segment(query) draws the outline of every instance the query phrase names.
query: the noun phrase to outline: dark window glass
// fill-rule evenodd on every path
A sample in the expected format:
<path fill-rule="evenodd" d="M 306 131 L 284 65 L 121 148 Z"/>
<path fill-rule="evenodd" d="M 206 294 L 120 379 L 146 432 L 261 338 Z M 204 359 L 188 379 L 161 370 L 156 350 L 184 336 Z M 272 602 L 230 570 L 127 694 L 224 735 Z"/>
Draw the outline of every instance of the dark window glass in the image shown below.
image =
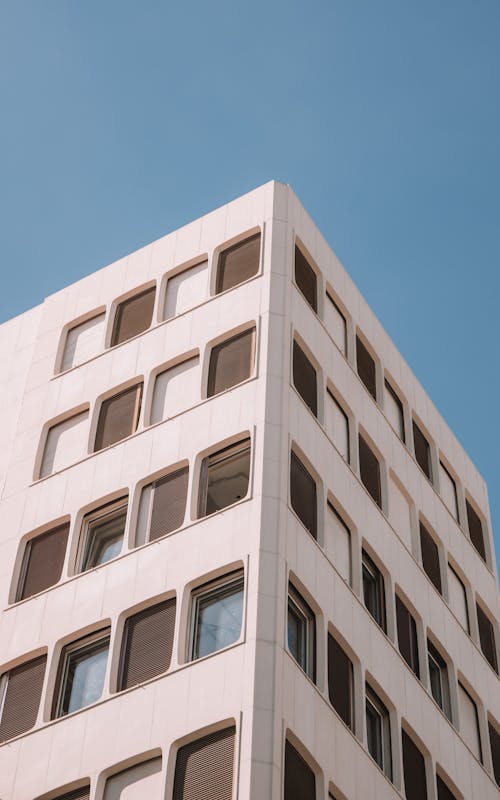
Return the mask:
<path fill-rule="evenodd" d="M 315 777 L 314 773 L 302 757 L 290 743 L 286 740 L 285 751 L 284 797 L 284 800 L 316 800 L 316 790 Z"/>
<path fill-rule="evenodd" d="M 150 288 L 120 303 L 117 307 L 115 315 L 113 330 L 111 341 L 111 347 L 124 342 L 148 329 L 151 324 L 155 298 L 155 287 Z"/>
<path fill-rule="evenodd" d="M 470 538 L 475 548 L 483 560 L 486 561 L 486 556 L 482 523 L 478 515 L 467 499 L 466 504 L 468 524 Z"/>
<path fill-rule="evenodd" d="M 415 457 L 419 465 L 429 480 L 432 481 L 432 474 L 430 450 L 429 444 L 426 438 L 414 420 L 413 423 L 413 431 L 414 441 Z"/>
<path fill-rule="evenodd" d="M 299 248 L 295 246 L 295 282 L 306 300 L 313 310 L 317 313 L 317 277 L 315 272 Z"/>
<path fill-rule="evenodd" d="M 376 365 L 374 360 L 359 336 L 356 336 L 356 348 L 357 370 L 359 377 L 372 397 L 376 400 Z"/>
<path fill-rule="evenodd" d="M 249 378 L 253 371 L 255 328 L 248 330 L 222 342 L 211 349 L 210 359 L 207 396 L 211 397 L 240 383 Z"/>
<path fill-rule="evenodd" d="M 386 775 L 392 780 L 392 762 L 389 712 L 386 707 L 372 689 L 367 684 L 366 689 L 366 700 L 365 705 L 366 717 L 367 745 L 369 753 Z"/>
<path fill-rule="evenodd" d="M 378 460 L 362 436 L 359 434 L 359 450 L 360 472 L 361 479 L 363 484 L 369 493 L 380 508 L 382 507 L 381 489 L 380 466 Z"/>
<path fill-rule="evenodd" d="M 334 638 L 331 634 L 328 634 L 328 685 L 330 701 L 337 712 L 346 724 L 352 729 L 354 724 L 353 705 L 353 666 L 351 661 L 343 649 Z"/>
<path fill-rule="evenodd" d="M 315 616 L 313 611 L 291 584 L 289 588 L 287 622 L 287 642 L 289 650 L 299 665 L 311 679 L 315 681 L 315 663 L 316 635 Z"/>
<path fill-rule="evenodd" d="M 429 676 L 431 692 L 434 699 L 449 719 L 451 720 L 451 708 L 447 666 L 445 661 L 432 643 L 427 640 Z"/>
<path fill-rule="evenodd" d="M 427 796 L 425 762 L 423 755 L 406 732 L 402 729 L 402 747 L 405 797 L 409 800 L 426 800 Z"/>
<path fill-rule="evenodd" d="M 385 389 L 387 394 L 386 413 L 390 420 L 391 424 L 395 429 L 403 443 L 405 442 L 404 417 L 403 405 L 400 399 L 388 381 L 385 379 Z"/>
<path fill-rule="evenodd" d="M 173 792 L 173 800 L 232 800 L 233 794 L 233 770 L 235 739 L 235 726 L 210 734 L 187 744 L 180 748 L 177 754 L 176 761 Z"/>
<path fill-rule="evenodd" d="M 110 637 L 109 632 L 104 635 L 102 631 L 92 636 L 88 637 L 65 647 L 62 652 L 57 683 L 56 702 L 52 718 L 64 716 L 97 701 L 101 696 L 103 690 L 106 671 Z"/>
<path fill-rule="evenodd" d="M 175 626 L 176 604 L 175 597 L 149 607 L 138 612 L 126 620 L 122 642 L 121 667 L 120 672 L 119 691 L 129 688 L 152 678 L 168 670 L 171 659 Z"/>
<path fill-rule="evenodd" d="M 248 491 L 249 479 L 251 450 L 250 439 L 246 439 L 233 445 L 211 454 L 203 460 L 200 481 L 199 506 L 198 516 L 202 517 L 213 513 L 235 503 L 246 496 Z"/>
<path fill-rule="evenodd" d="M 441 581 L 439 553 L 437 545 L 431 535 L 420 521 L 420 536 L 421 546 L 422 564 L 425 572 L 435 587 L 440 593 L 442 592 Z"/>
<path fill-rule="evenodd" d="M 498 672 L 497 658 L 496 653 L 496 646 L 493 626 L 489 618 L 484 612 L 479 604 L 476 605 L 480 643 L 482 652 L 487 660 L 495 671 Z"/>
<path fill-rule="evenodd" d="M 47 657 L 44 655 L 23 663 L 12 669 L 0 678 L 0 689 L 3 693 L 3 700 L 0 695 L 0 742 L 4 741 L 24 733 L 32 728 L 36 722 L 42 691 Z"/>
<path fill-rule="evenodd" d="M 291 504 L 293 509 L 307 529 L 316 540 L 317 537 L 317 502 L 316 483 L 312 477 L 292 450 L 291 457 L 290 488 Z"/>
<path fill-rule="evenodd" d="M 386 632 L 385 598 L 384 581 L 381 573 L 367 553 L 363 549 L 362 558 L 362 574 L 364 602 L 366 607 L 379 626 Z"/>
<path fill-rule="evenodd" d="M 398 643 L 399 649 L 405 660 L 418 678 L 420 678 L 418 652 L 418 645 L 416 624 L 415 620 L 397 594 L 396 597 L 396 611 L 397 621 Z"/>
<path fill-rule="evenodd" d="M 26 544 L 23 560 L 18 590 L 16 597 L 17 601 L 25 599 L 46 589 L 56 584 L 60 579 L 66 551 L 66 547 L 69 530 L 69 522 L 55 528 L 29 540 Z"/>
<path fill-rule="evenodd" d="M 457 800 L 455 796 L 441 778 L 438 774 L 436 777 L 437 790 L 438 800 Z"/>
<path fill-rule="evenodd" d="M 259 271 L 260 249 L 260 245 L 261 235 L 258 233 L 222 251 L 219 256 L 218 263 L 216 287 L 216 293 L 220 293 L 236 286 L 254 276 Z"/>
<path fill-rule="evenodd" d="M 316 371 L 296 341 L 294 339 L 293 346 L 293 380 L 295 387 L 308 407 L 309 407 L 316 417 L 317 415 L 317 380 Z"/>
<path fill-rule="evenodd" d="M 137 427 L 141 405 L 142 391 L 142 382 L 104 400 L 101 405 L 95 439 L 94 452 L 114 444 L 134 433 Z"/>
<path fill-rule="evenodd" d="M 493 767 L 494 776 L 497 784 L 500 786 L 500 734 L 495 726 L 489 720 L 488 722 L 489 736 Z"/>
<path fill-rule="evenodd" d="M 149 531 L 149 542 L 157 539 L 179 528 L 184 521 L 189 473 L 189 468 L 185 467 L 160 478 L 148 487 L 152 492 Z"/>

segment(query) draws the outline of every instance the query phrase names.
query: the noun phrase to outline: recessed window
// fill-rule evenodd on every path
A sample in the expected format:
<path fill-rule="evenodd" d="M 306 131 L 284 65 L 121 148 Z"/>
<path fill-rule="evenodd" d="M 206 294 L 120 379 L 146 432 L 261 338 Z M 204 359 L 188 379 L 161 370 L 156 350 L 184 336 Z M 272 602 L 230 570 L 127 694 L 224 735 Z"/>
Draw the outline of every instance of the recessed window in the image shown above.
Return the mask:
<path fill-rule="evenodd" d="M 455 615 L 468 633 L 470 633 L 468 609 L 466 590 L 464 584 L 450 564 L 448 566 L 448 583 L 449 603 Z"/>
<path fill-rule="evenodd" d="M 142 488 L 136 532 L 136 546 L 155 540 L 180 528 L 184 521 L 189 477 L 189 468 L 186 466 L 161 477 Z"/>
<path fill-rule="evenodd" d="M 426 800 L 427 794 L 425 760 L 423 755 L 405 730 L 402 730 L 402 752 L 403 762 L 404 784 L 406 800 Z"/>
<path fill-rule="evenodd" d="M 140 412 L 143 384 L 141 382 L 118 393 L 104 400 L 100 408 L 94 447 L 95 452 L 112 445 L 131 435 L 136 431 Z"/>
<path fill-rule="evenodd" d="M 332 635 L 328 633 L 328 687 L 330 702 L 346 725 L 352 730 L 354 729 L 354 691 L 353 664 L 341 646 Z"/>
<path fill-rule="evenodd" d="M 351 536 L 349 528 L 330 502 L 328 500 L 327 507 L 328 511 L 327 520 L 327 526 L 325 540 L 325 548 L 328 556 L 333 562 L 335 566 L 347 583 L 351 585 Z"/>
<path fill-rule="evenodd" d="M 432 482 L 432 471 L 430 445 L 426 438 L 415 421 L 413 419 L 413 433 L 415 457 L 417 462 L 430 482 Z"/>
<path fill-rule="evenodd" d="M 450 474 L 444 465 L 440 460 L 439 464 L 440 480 L 440 486 L 441 496 L 445 504 L 452 515 L 457 521 L 459 520 L 457 491 L 455 481 Z"/>
<path fill-rule="evenodd" d="M 431 641 L 427 640 L 428 660 L 430 687 L 433 698 L 451 722 L 451 708 L 449 684 L 448 671 L 446 662 Z"/>
<path fill-rule="evenodd" d="M 192 598 L 192 623 L 190 660 L 195 660 L 229 646 L 240 639 L 242 622 L 244 591 L 244 578 L 242 573 L 238 573 L 230 578 L 204 585 L 194 592 Z"/>
<path fill-rule="evenodd" d="M 391 425 L 396 432 L 404 444 L 405 441 L 404 419 L 403 404 L 395 391 L 387 380 L 385 380 L 385 412 Z"/>
<path fill-rule="evenodd" d="M 231 726 L 194 740 L 178 749 L 176 760 L 172 800 L 193 800 L 197 799 L 232 800 L 233 796 L 233 768 L 235 744 L 235 727 Z"/>
<path fill-rule="evenodd" d="M 77 365 L 81 364 L 97 355 L 102 345 L 103 328 L 105 317 L 105 313 L 100 313 L 68 329 L 65 340 L 63 355 L 61 361 L 60 371 L 66 371 Z"/>
<path fill-rule="evenodd" d="M 213 347 L 210 354 L 207 396 L 211 397 L 232 387 L 248 379 L 253 373 L 255 346 L 255 326 L 221 342 Z"/>
<path fill-rule="evenodd" d="M 64 647 L 61 656 L 53 714 L 53 718 L 64 716 L 97 701 L 101 696 L 103 690 L 106 671 L 110 637 L 109 628 L 84 638 Z"/>
<path fill-rule="evenodd" d="M 438 547 L 435 541 L 425 526 L 420 521 L 420 535 L 422 562 L 423 567 L 425 572 L 439 593 L 442 593 L 440 566 L 439 553 Z"/>
<path fill-rule="evenodd" d="M 369 753 L 390 780 L 392 780 L 392 762 L 389 711 L 370 686 L 366 685 L 366 717 L 367 745 Z"/>
<path fill-rule="evenodd" d="M 325 305 L 325 323 L 327 328 L 335 343 L 345 357 L 347 353 L 347 325 L 345 317 L 335 301 L 327 290 L 326 295 L 327 301 Z"/>
<path fill-rule="evenodd" d="M 200 399 L 200 382 L 199 357 L 195 356 L 184 360 L 155 375 L 154 385 L 149 424 L 155 424 L 163 420 L 171 418 L 195 405 Z"/>
<path fill-rule="evenodd" d="M 107 778 L 105 787 L 103 800 L 133 800 L 141 798 L 160 798 L 163 783 L 162 776 L 162 756 L 139 763 Z"/>
<path fill-rule="evenodd" d="M 457 800 L 456 796 L 452 792 L 442 778 L 438 774 L 436 777 L 437 800 Z"/>
<path fill-rule="evenodd" d="M 377 458 L 363 437 L 359 434 L 359 451 L 360 473 L 361 481 L 377 505 L 382 509 L 382 497 L 381 486 L 380 465 Z"/>
<path fill-rule="evenodd" d="M 412 552 L 412 517 L 410 503 L 407 494 L 403 489 L 400 483 L 392 472 L 389 472 L 388 489 L 388 504 L 392 526 L 403 541 L 409 551 Z"/>
<path fill-rule="evenodd" d="M 476 607 L 480 644 L 483 654 L 493 669 L 498 672 L 495 636 L 493 625 L 489 618 L 480 605 L 476 602 Z"/>
<path fill-rule="evenodd" d="M 112 347 L 128 340 L 147 330 L 151 325 L 155 299 L 155 287 L 152 287 L 127 299 L 118 304 L 116 309 L 110 346 Z"/>
<path fill-rule="evenodd" d="M 465 741 L 478 760 L 482 762 L 482 754 L 477 707 L 474 701 L 462 684 L 458 681 L 458 702 L 459 708 L 460 730 Z"/>
<path fill-rule="evenodd" d="M 364 604 L 371 615 L 384 632 L 386 631 L 385 594 L 383 575 L 368 554 L 363 549 L 362 554 L 362 575 Z"/>
<path fill-rule="evenodd" d="M 86 424 L 88 417 L 88 409 L 71 416 L 49 427 L 47 433 L 44 445 L 43 455 L 38 478 L 44 478 L 67 467 L 82 458 L 86 451 L 85 444 Z"/>
<path fill-rule="evenodd" d="M 285 744 L 284 792 L 284 800 L 316 800 L 316 784 L 314 772 L 292 744 L 287 740 Z"/>
<path fill-rule="evenodd" d="M 485 563 L 486 561 L 486 553 L 485 549 L 483 525 L 479 516 L 469 501 L 466 499 L 466 505 L 468 525 L 470 538 L 473 545 Z"/>
<path fill-rule="evenodd" d="M 325 425 L 327 433 L 331 440 L 346 462 L 350 463 L 350 454 L 349 423 L 348 416 L 327 387 Z"/>
<path fill-rule="evenodd" d="M 304 672 L 313 680 L 315 680 L 315 652 L 316 628 L 314 612 L 290 583 L 289 585 L 287 622 L 287 639 L 288 649 Z"/>
<path fill-rule="evenodd" d="M 69 529 L 69 523 L 64 523 L 27 541 L 25 547 L 16 597 L 16 601 L 24 600 L 56 584 L 60 579 L 64 562 Z"/>
<path fill-rule="evenodd" d="M 317 538 L 317 492 L 316 483 L 314 479 L 293 451 L 292 450 L 291 455 L 290 478 L 290 490 L 291 504 L 293 509 L 303 524 L 315 539 Z"/>
<path fill-rule="evenodd" d="M 250 439 L 248 438 L 235 444 L 213 453 L 203 459 L 201 468 L 198 517 L 203 517 L 229 506 L 242 499 L 247 495 L 249 483 L 251 448 Z"/>
<path fill-rule="evenodd" d="M 295 283 L 308 303 L 315 312 L 317 312 L 317 275 L 302 252 L 296 244 L 295 249 Z"/>
<path fill-rule="evenodd" d="M 359 336 L 357 334 L 356 339 L 356 362 L 358 375 L 368 391 L 375 400 L 377 399 L 376 388 L 376 366 L 375 361 Z"/>
<path fill-rule="evenodd" d="M 295 339 L 293 345 L 293 383 L 299 394 L 315 416 L 317 416 L 317 375 L 315 369 Z"/>
<path fill-rule="evenodd" d="M 488 726 L 490 745 L 492 759 L 493 771 L 496 783 L 500 786 L 500 734 L 496 725 L 495 726 L 491 720 L 488 720 Z"/>
<path fill-rule="evenodd" d="M 53 800 L 90 800 L 90 783 L 83 784 L 84 785 L 72 790 L 66 792 L 53 798 Z M 43 800 L 40 797 L 39 800 Z M 44 799 L 46 796 L 44 794 Z"/>
<path fill-rule="evenodd" d="M 36 724 L 44 679 L 47 657 L 44 655 L 23 663 L 3 674 L 0 679 L 0 742 L 4 742 L 31 729 Z"/>
<path fill-rule="evenodd" d="M 188 311 L 206 300 L 208 293 L 208 261 L 205 260 L 167 279 L 163 319 L 166 320 Z"/>
<path fill-rule="evenodd" d="M 122 549 L 127 513 L 128 498 L 126 497 L 100 507 L 83 517 L 81 551 L 78 572 L 84 572 L 103 564 L 119 555 Z"/>
<path fill-rule="evenodd" d="M 416 621 L 404 604 L 398 595 L 396 595 L 396 611 L 398 642 L 398 646 L 401 654 L 418 679 L 420 676 L 418 650 L 418 643 Z"/>
<path fill-rule="evenodd" d="M 176 609 L 176 599 L 174 597 L 148 607 L 127 618 L 124 629 L 122 643 L 118 691 L 124 690 L 150 679 L 167 671 L 170 666 L 174 636 Z"/>
<path fill-rule="evenodd" d="M 217 294 L 232 288 L 254 276 L 259 271 L 261 234 L 258 233 L 223 250 L 219 255 L 217 271 L 216 292 Z"/>

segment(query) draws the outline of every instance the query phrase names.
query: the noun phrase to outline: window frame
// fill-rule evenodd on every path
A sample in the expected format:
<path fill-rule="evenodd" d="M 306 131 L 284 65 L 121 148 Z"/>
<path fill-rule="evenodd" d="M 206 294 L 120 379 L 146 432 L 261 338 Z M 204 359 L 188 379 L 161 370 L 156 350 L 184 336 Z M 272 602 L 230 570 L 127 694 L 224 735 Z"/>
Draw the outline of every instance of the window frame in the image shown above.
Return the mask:
<path fill-rule="evenodd" d="M 395 432 L 402 443 L 406 446 L 406 439 L 407 441 L 404 408 L 404 404 L 399 394 L 393 387 L 392 383 L 387 376 L 384 376 L 384 391 L 391 397 L 401 414 L 401 431 L 399 431 L 393 426 L 385 408 L 385 415 L 391 427 Z"/>
<path fill-rule="evenodd" d="M 52 707 L 51 720 L 62 718 L 91 706 L 100 701 L 106 690 L 106 675 L 108 670 L 111 645 L 111 625 L 70 642 L 63 646 L 60 653 Z M 77 652 L 100 652 L 106 643 L 107 653 L 106 666 L 103 678 L 103 686 L 100 696 L 94 701 L 71 711 L 64 709 L 64 704 L 69 701 L 66 698 L 68 676 L 71 659 Z"/>
<path fill-rule="evenodd" d="M 213 259 L 215 265 L 211 296 L 217 296 L 226 292 L 231 291 L 253 279 L 261 272 L 263 256 L 263 240 L 264 236 L 262 228 L 258 227 L 246 232 L 232 240 L 224 243 L 217 248 Z M 223 263 L 223 259 L 230 253 L 238 249 L 244 245 L 259 237 L 259 255 L 257 269 L 253 274 L 241 281 L 226 288 L 222 288 L 222 281 L 224 276 Z"/>
<path fill-rule="evenodd" d="M 202 458 L 199 471 L 197 501 L 196 504 L 196 519 L 203 519 L 226 509 L 230 508 L 246 499 L 251 491 L 252 461 L 252 437 L 248 434 L 243 438 L 239 438 L 235 441 L 222 447 L 213 448 L 207 453 Z M 248 487 L 245 495 L 226 506 L 209 513 L 207 511 L 207 507 L 210 467 L 215 466 L 230 460 L 236 456 L 246 454 L 248 450 L 249 456 Z"/>
<path fill-rule="evenodd" d="M 116 299 L 113 303 L 110 311 L 109 320 L 109 333 L 106 339 L 105 349 L 110 350 L 134 339 L 150 330 L 155 324 L 155 311 L 158 294 L 156 281 L 136 288 L 130 292 Z M 116 342 L 114 341 L 121 319 L 122 310 L 123 306 L 130 303 L 151 292 L 154 292 L 154 298 L 151 313 L 151 319 L 147 327 L 141 331 L 126 339 Z"/>
<path fill-rule="evenodd" d="M 205 387 L 205 399 L 216 397 L 239 386 L 254 377 L 256 366 L 257 340 L 257 326 L 255 320 L 252 323 L 246 326 L 242 330 L 226 332 L 223 337 L 211 342 L 208 347 Z M 250 334 L 250 372 L 245 378 L 217 392 L 211 392 L 212 383 L 215 383 L 215 376 L 212 376 L 212 360 L 215 354 L 231 343 Z"/>
<path fill-rule="evenodd" d="M 429 679 L 429 692 L 436 703 L 448 720 L 453 723 L 451 699 L 450 674 L 447 661 L 431 640 L 427 636 L 427 660 Z M 432 675 L 439 675 L 439 690 L 441 701 L 435 696 L 433 685 Z M 431 660 L 433 665 L 433 669 L 431 669 Z"/>
<path fill-rule="evenodd" d="M 390 711 L 372 688 L 368 682 L 365 683 L 365 706 L 366 746 L 369 754 L 386 776 L 392 783 L 393 777 L 392 750 L 392 743 L 390 717 Z M 380 721 L 380 745 L 381 764 L 371 750 L 369 742 L 367 718 L 368 704 Z"/>
<path fill-rule="evenodd" d="M 92 445 L 91 449 L 89 448 L 91 454 L 103 452 L 117 445 L 135 435 L 138 430 L 143 404 L 144 392 L 144 377 L 132 381 L 118 390 L 114 389 L 103 396 L 96 402 L 96 410 L 94 416 L 94 421 L 91 432 L 91 439 Z M 132 431 L 122 438 L 109 444 L 104 445 L 99 448 L 97 446 L 97 441 L 99 430 L 99 426 L 102 410 L 105 405 L 111 401 L 115 400 L 123 395 L 132 391 L 135 390 L 136 394 L 131 423 Z"/>
<path fill-rule="evenodd" d="M 80 539 L 77 550 L 74 574 L 82 574 L 87 571 L 101 567 L 105 564 L 117 558 L 122 554 L 126 539 L 127 526 L 129 506 L 129 500 L 128 493 L 116 499 L 112 500 L 85 513 L 82 518 L 80 528 Z M 120 553 L 107 561 L 97 564 L 86 565 L 92 548 L 91 543 L 93 531 L 93 527 L 106 522 L 106 518 L 111 517 L 110 522 L 124 513 L 125 515 L 122 540 L 122 545 Z"/>
<path fill-rule="evenodd" d="M 187 662 L 192 663 L 209 657 L 236 645 L 240 642 L 243 634 L 245 618 L 245 602 L 246 598 L 244 569 L 241 568 L 204 583 L 192 589 L 190 599 L 189 630 L 188 643 Z M 240 591 L 242 592 L 242 610 L 239 637 L 230 644 L 202 655 L 196 654 L 198 617 L 200 608 L 200 600 L 212 598 L 216 599 L 235 594 Z"/>
<path fill-rule="evenodd" d="M 288 585 L 287 602 L 286 647 L 288 652 L 297 664 L 308 677 L 315 683 L 316 681 L 316 644 L 317 640 L 316 627 L 316 615 L 313 610 L 295 587 L 290 580 Z M 300 661 L 295 655 L 290 647 L 288 631 L 288 622 L 291 609 L 296 619 L 299 619 L 303 627 L 301 632 L 301 636 L 303 651 L 303 657 Z"/>
<path fill-rule="evenodd" d="M 366 609 L 372 618 L 382 631 L 387 635 L 387 604 L 384 574 L 363 546 L 362 551 L 362 559 L 361 570 L 363 603 Z M 380 620 L 375 616 L 367 604 L 366 599 L 364 585 L 365 587 L 365 571 L 367 572 L 376 588 L 378 601 L 380 608 Z"/>

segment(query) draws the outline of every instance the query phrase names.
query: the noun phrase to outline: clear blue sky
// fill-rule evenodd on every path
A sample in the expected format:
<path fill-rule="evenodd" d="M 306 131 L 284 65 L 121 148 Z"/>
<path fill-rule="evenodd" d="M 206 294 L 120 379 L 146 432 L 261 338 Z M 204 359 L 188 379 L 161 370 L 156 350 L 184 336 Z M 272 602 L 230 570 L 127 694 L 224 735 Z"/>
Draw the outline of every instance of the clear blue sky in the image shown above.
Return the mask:
<path fill-rule="evenodd" d="M 499 378 L 500 214 L 500 0 L 294 0 L 240 1 L 90 0 L 3 0 L 0 7 L 0 195 L 2 279 L 0 321 L 39 303 L 47 295 L 273 177 L 291 184 L 488 482 L 493 519 L 500 534 Z"/>

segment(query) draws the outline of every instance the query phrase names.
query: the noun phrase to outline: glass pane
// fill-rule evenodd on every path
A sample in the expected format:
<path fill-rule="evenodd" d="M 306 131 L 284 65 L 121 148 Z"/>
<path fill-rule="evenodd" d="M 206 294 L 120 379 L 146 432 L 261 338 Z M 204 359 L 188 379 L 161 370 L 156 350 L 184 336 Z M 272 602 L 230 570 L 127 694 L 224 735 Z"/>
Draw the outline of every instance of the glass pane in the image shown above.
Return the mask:
<path fill-rule="evenodd" d="M 363 592 L 365 605 L 377 623 L 381 624 L 380 600 L 378 588 L 378 582 L 374 576 L 363 566 Z"/>
<path fill-rule="evenodd" d="M 429 656 L 429 672 L 431 691 L 435 700 L 442 709 L 443 707 L 443 700 L 441 678 L 441 671 L 439 667 L 431 656 Z"/>
<path fill-rule="evenodd" d="M 243 602 L 243 581 L 227 589 L 222 588 L 219 592 L 200 597 L 197 602 L 194 657 L 198 658 L 228 646 L 238 640 L 241 629 Z"/>
<path fill-rule="evenodd" d="M 86 550 L 82 567 L 82 571 L 84 571 L 105 563 L 120 554 L 122 545 L 127 513 L 126 509 L 112 517 L 89 523 Z"/>
<path fill-rule="evenodd" d="M 367 699 L 366 707 L 367 744 L 369 752 L 380 767 L 383 768 L 382 733 L 382 728 L 381 717 L 369 701 Z"/>
<path fill-rule="evenodd" d="M 109 644 L 109 638 L 69 654 L 67 658 L 67 668 L 62 709 L 62 714 L 67 714 L 84 707 L 98 700 L 102 693 L 104 682 Z"/>
<path fill-rule="evenodd" d="M 305 623 L 303 618 L 293 604 L 289 601 L 288 610 L 288 646 L 291 653 L 299 664 L 305 669 Z"/>
<path fill-rule="evenodd" d="M 250 462 L 250 446 L 246 446 L 245 449 L 209 464 L 208 469 L 206 506 L 206 514 L 211 514 L 232 504 L 245 497 L 248 490 Z"/>

